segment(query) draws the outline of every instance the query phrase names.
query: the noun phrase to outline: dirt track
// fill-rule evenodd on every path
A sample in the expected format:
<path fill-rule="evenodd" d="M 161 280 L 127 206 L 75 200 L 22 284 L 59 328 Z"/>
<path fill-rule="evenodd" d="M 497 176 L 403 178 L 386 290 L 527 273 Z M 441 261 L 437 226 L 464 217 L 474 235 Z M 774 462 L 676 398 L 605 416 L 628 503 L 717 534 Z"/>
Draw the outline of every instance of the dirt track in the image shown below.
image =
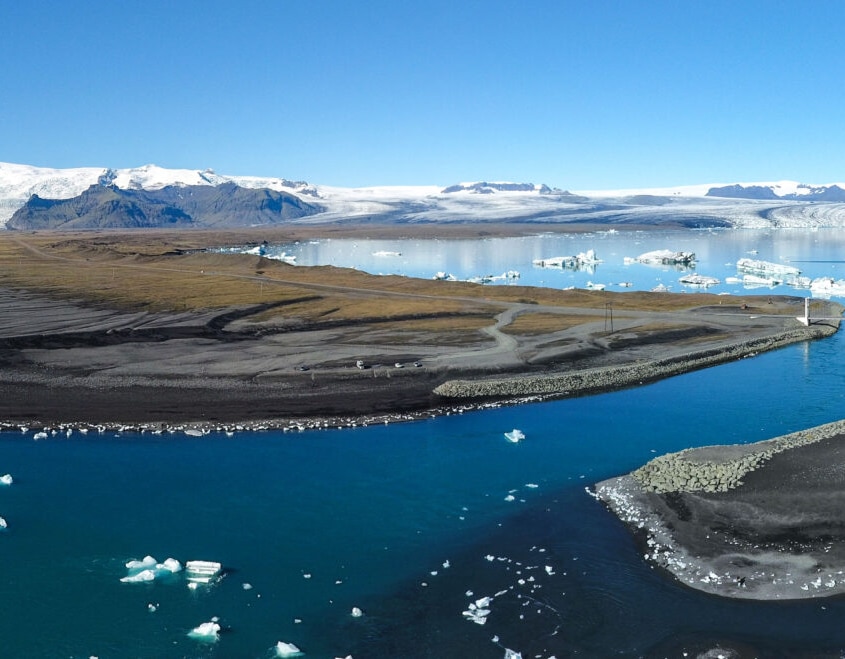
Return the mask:
<path fill-rule="evenodd" d="M 595 321 L 596 310 L 487 301 L 503 309 L 492 326 L 457 345 L 438 345 L 437 338 L 421 330 L 399 342 L 378 330 L 378 323 L 328 322 L 291 327 L 255 320 L 268 305 L 218 311 L 167 313 L 127 313 L 5 289 L 0 292 L 0 419 L 12 422 L 170 423 L 183 422 L 226 424 L 264 420 L 282 424 L 293 418 L 418 412 L 450 404 L 450 400 L 433 394 L 435 387 L 453 379 L 480 381 L 490 378 L 543 377 L 587 368 L 629 364 L 733 345 L 748 339 L 769 336 L 801 327 L 788 311 L 799 308 L 797 300 L 778 299 L 779 315 L 762 316 L 728 305 L 675 313 L 616 311 L 612 333 L 605 322 Z M 511 323 L 524 313 L 560 314 L 562 318 L 583 315 L 588 321 L 541 334 L 506 334 Z"/>

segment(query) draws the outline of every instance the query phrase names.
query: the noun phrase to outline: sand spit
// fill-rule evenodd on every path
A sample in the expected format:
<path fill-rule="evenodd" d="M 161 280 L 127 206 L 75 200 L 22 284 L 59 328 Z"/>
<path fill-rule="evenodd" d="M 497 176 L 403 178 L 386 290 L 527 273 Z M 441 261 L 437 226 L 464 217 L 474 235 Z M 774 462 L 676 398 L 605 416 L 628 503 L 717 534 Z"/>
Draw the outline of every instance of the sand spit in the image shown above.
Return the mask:
<path fill-rule="evenodd" d="M 645 559 L 692 588 L 727 597 L 760 600 L 792 600 L 845 594 L 845 419 L 754 444 L 704 447 L 661 456 L 630 474 L 596 484 L 595 495 L 631 529 L 642 544 Z"/>

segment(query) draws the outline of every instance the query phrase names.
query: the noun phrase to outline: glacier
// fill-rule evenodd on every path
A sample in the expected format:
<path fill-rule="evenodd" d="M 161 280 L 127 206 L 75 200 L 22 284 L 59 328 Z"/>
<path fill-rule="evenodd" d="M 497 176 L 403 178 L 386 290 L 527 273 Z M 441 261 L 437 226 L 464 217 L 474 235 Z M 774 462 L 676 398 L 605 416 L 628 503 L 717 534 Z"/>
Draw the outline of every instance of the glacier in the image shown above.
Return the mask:
<path fill-rule="evenodd" d="M 377 222 L 530 222 L 556 226 L 573 222 L 616 225 L 668 225 L 692 228 L 713 227 L 736 228 L 810 228 L 845 227 L 845 193 L 845 183 L 810 184 L 787 181 L 760 183 L 720 183 L 658 188 L 567 191 L 540 184 L 498 182 L 462 183 L 450 186 L 434 185 L 386 186 L 346 188 L 273 177 L 224 175 L 209 169 L 170 169 L 151 164 L 135 168 L 84 167 L 59 169 L 0 162 L 0 228 L 35 194 L 44 199 L 73 199 L 94 184 L 110 185 L 122 189 L 155 190 L 170 186 L 218 186 L 232 183 L 243 188 L 264 189 L 291 194 L 305 201 L 319 204 L 323 211 L 291 221 L 297 224 L 317 224 L 364 218 Z"/>

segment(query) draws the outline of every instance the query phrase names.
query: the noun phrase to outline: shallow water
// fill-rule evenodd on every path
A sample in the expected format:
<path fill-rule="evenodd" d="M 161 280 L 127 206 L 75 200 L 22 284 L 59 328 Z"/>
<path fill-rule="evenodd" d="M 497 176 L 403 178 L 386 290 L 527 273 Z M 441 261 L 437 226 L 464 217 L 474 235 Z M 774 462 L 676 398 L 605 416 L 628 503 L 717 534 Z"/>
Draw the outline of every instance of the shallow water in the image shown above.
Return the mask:
<path fill-rule="evenodd" d="M 839 335 L 639 387 L 602 395 L 448 416 L 411 423 L 299 433 L 266 432 L 210 436 L 58 433 L 38 442 L 28 433 L 0 433 L 0 473 L 12 473 L 15 484 L 0 488 L 0 513 L 10 526 L 0 537 L 0 634 L 3 657 L 268 657 L 277 641 L 293 642 L 312 657 L 503 657 L 505 647 L 533 656 L 675 656 L 720 646 L 738 649 L 742 656 L 838 656 L 845 647 L 845 600 L 766 604 L 728 601 L 686 589 L 648 566 L 626 529 L 583 489 L 597 481 L 631 470 L 658 454 L 697 445 L 756 441 L 845 417 L 843 337 Z M 227 576 L 211 586 L 189 590 L 182 575 L 148 584 L 121 584 L 126 560 L 146 556 L 222 561 Z M 471 601 L 497 593 L 486 625 L 476 625 L 461 615 Z M 216 615 L 223 629 L 217 643 L 189 639 L 188 631 Z M 514 445 L 502 433 L 519 427 L 527 439 Z M 356 605 L 365 615 L 350 615 Z"/>

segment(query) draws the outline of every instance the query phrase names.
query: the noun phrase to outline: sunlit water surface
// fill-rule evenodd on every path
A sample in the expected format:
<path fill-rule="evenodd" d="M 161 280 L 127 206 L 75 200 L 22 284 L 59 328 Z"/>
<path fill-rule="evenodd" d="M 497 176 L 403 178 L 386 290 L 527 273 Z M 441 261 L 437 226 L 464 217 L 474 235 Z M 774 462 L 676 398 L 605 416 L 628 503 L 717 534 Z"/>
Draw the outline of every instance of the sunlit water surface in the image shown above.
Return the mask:
<path fill-rule="evenodd" d="M 657 454 L 712 443 L 752 442 L 845 417 L 843 336 L 790 347 L 631 390 L 517 407 L 506 407 L 409 423 L 300 433 L 260 432 L 195 438 L 181 434 L 61 434 L 34 441 L 33 432 L 0 433 L 0 473 L 12 473 L 12 486 L 0 486 L 0 514 L 9 522 L 0 537 L 0 618 L 3 657 L 273 657 L 278 640 L 296 644 L 310 657 L 504 657 L 506 647 L 525 657 L 684 656 L 715 647 L 733 648 L 745 656 L 838 656 L 845 650 L 845 600 L 818 600 L 803 603 L 738 603 L 687 590 L 648 566 L 624 527 L 584 490 L 595 482 L 636 468 Z M 748 250 L 758 249 L 757 258 L 806 260 L 810 277 L 836 272 L 840 240 L 823 232 L 648 234 L 482 240 L 475 241 L 354 242 L 358 251 L 372 259 L 397 259 L 427 253 L 425 268 L 457 272 L 456 257 L 469 264 L 461 273 L 530 272 L 520 283 L 568 284 L 582 275 L 607 282 L 629 280 L 646 289 L 657 279 L 674 279 L 675 270 L 621 265 L 621 257 L 669 247 L 697 251 L 699 271 L 717 276 Z M 221 561 L 227 569 L 224 578 L 191 590 L 182 573 L 152 583 L 122 584 L 126 560 L 147 556 Z M 607 259 L 593 274 L 537 271 L 526 260 L 593 249 Z M 479 597 L 494 596 L 485 626 L 470 622 L 462 613 Z M 216 616 L 222 628 L 218 641 L 193 640 L 187 632 Z M 330 244 L 287 246 L 340 262 L 345 250 Z M 519 428 L 527 439 L 513 445 L 503 432 Z M 402 257 L 372 257 L 372 251 L 401 251 Z M 426 275 L 421 264 L 401 274 Z"/>

